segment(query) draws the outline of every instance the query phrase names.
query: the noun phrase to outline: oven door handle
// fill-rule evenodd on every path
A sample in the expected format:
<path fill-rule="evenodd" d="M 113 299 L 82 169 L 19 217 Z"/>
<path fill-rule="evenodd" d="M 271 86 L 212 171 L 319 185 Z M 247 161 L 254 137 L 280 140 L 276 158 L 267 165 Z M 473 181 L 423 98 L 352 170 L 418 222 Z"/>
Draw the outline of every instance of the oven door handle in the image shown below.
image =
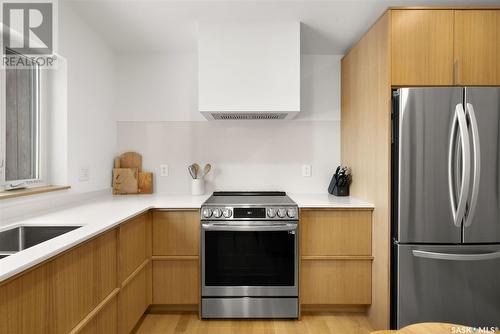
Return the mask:
<path fill-rule="evenodd" d="M 202 229 L 209 231 L 293 231 L 297 229 L 298 225 L 296 224 L 288 224 L 254 225 L 248 225 L 226 224 L 202 224 Z"/>

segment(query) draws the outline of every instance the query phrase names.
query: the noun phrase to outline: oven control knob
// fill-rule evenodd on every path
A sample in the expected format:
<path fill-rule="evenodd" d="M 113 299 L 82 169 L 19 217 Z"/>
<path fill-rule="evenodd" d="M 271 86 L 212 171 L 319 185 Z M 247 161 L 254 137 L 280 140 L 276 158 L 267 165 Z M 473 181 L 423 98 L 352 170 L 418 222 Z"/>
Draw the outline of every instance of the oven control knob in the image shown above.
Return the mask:
<path fill-rule="evenodd" d="M 212 215 L 212 209 L 208 208 L 204 208 L 206 209 L 203 209 L 203 216 L 206 218 L 210 218 Z"/>
<path fill-rule="evenodd" d="M 287 213 L 286 210 L 287 209 L 281 208 L 279 209 L 278 209 L 277 213 L 278 217 L 283 218 L 285 218 Z"/>
<path fill-rule="evenodd" d="M 220 218 L 222 216 L 222 212 L 221 209 L 217 208 L 213 210 L 213 216 L 216 218 Z"/>
<path fill-rule="evenodd" d="M 272 208 L 268 208 L 267 211 L 267 216 L 270 218 L 274 218 L 276 215 L 276 209 Z"/>
<path fill-rule="evenodd" d="M 226 208 L 223 210 L 223 214 L 225 218 L 230 218 L 232 215 L 232 210 L 228 208 Z"/>
<path fill-rule="evenodd" d="M 296 210 L 292 208 L 291 208 L 287 210 L 287 216 L 290 218 L 295 218 L 296 214 Z"/>

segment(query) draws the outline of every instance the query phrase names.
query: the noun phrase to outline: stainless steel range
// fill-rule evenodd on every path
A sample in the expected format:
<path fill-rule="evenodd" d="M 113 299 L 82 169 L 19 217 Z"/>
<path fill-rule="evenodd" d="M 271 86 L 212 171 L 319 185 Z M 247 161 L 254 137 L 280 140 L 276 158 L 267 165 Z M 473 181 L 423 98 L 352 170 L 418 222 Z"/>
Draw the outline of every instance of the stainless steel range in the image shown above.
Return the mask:
<path fill-rule="evenodd" d="M 283 192 L 215 192 L 201 207 L 201 241 L 202 275 L 201 279 L 202 309 L 202 318 L 298 318 L 298 206 Z"/>

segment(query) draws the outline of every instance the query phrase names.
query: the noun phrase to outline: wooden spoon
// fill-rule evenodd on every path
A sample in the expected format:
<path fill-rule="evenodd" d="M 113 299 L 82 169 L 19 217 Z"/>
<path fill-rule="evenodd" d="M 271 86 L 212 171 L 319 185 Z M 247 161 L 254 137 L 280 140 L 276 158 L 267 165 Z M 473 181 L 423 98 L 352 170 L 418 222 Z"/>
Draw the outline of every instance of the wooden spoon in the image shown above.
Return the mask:
<path fill-rule="evenodd" d="M 192 165 L 194 170 L 196 180 L 198 177 L 198 175 L 200 170 L 200 166 L 196 163 L 195 163 Z"/>
<path fill-rule="evenodd" d="M 211 169 L 211 165 L 210 164 L 206 164 L 204 167 L 203 176 L 204 179 L 205 177 L 208 173 L 209 173 Z"/>

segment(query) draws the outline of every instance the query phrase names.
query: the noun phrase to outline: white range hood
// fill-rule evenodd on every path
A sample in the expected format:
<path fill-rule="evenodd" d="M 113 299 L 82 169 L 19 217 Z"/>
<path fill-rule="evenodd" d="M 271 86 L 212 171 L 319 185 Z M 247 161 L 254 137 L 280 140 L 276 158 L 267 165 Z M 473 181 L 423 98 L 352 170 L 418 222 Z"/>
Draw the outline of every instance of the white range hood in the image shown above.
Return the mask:
<path fill-rule="evenodd" d="M 199 110 L 207 120 L 256 119 L 292 119 L 300 112 L 300 21 L 266 22 L 236 23 L 213 23 L 203 22 L 199 24 L 198 98 Z"/>

